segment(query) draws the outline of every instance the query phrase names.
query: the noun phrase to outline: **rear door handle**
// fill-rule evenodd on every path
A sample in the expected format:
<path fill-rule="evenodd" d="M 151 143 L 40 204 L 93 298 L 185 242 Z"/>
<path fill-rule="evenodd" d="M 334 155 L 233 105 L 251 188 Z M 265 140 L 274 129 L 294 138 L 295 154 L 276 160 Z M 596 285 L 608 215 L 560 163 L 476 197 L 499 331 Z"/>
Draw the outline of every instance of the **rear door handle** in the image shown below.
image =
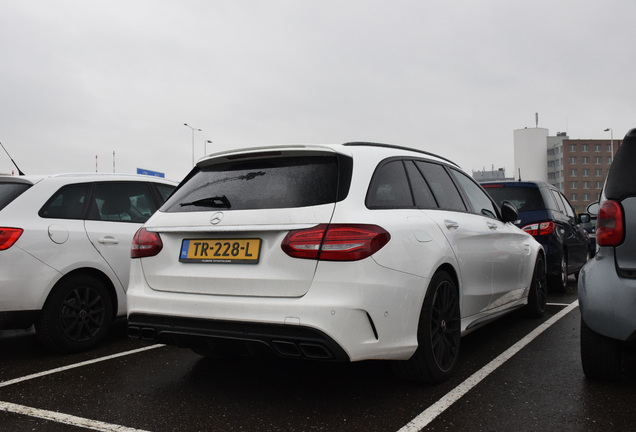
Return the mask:
<path fill-rule="evenodd" d="M 444 223 L 447 229 L 452 230 L 458 229 L 459 228 L 459 224 L 457 222 L 450 220 L 445 220 Z"/>
<path fill-rule="evenodd" d="M 104 237 L 98 239 L 99 243 L 104 244 L 117 244 L 119 243 L 118 239 L 112 236 L 108 236 Z"/>

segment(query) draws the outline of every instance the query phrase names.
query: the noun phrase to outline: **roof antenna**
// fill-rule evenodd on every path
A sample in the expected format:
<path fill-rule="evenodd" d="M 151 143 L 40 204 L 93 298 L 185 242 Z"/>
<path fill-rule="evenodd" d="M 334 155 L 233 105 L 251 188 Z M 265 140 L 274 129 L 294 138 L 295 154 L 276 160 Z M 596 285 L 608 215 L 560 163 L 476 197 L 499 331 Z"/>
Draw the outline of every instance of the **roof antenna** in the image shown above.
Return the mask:
<path fill-rule="evenodd" d="M 521 175 L 520 168 L 518 170 L 518 181 L 522 181 L 521 179 Z"/>
<path fill-rule="evenodd" d="M 18 171 L 19 175 L 23 176 L 25 175 L 19 168 L 13 159 L 12 159 L 10 155 L 2 143 L 0 141 L 0 146 L 2 146 L 3 150 L 6 152 L 9 157 L 11 161 L 14 165 Z"/>
<path fill-rule="evenodd" d="M 539 118 L 538 112 L 536 113 L 535 114 L 535 120 L 536 128 L 538 128 L 538 124 Z"/>

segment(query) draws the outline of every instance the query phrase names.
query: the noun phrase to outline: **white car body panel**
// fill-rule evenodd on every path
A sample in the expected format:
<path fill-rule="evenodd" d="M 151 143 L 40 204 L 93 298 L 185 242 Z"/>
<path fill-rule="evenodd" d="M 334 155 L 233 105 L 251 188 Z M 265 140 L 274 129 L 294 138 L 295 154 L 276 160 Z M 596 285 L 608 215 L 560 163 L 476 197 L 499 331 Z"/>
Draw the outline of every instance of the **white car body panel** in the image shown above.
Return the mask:
<path fill-rule="evenodd" d="M 121 223 L 94 221 L 71 219 L 43 218 L 38 216 L 38 212 L 51 195 L 64 186 L 75 183 L 91 183 L 97 181 L 142 181 L 155 182 L 175 186 L 174 182 L 123 174 L 64 174 L 48 176 L 23 176 L 35 184 L 0 211 L 0 226 L 23 228 L 24 232 L 13 247 L 0 252 L 0 290 L 4 293 L 0 297 L 0 311 L 36 311 L 42 308 L 51 290 L 60 279 L 77 269 L 92 269 L 103 274 L 112 282 L 117 298 L 116 316 L 125 316 L 127 310 L 125 291 L 130 271 L 130 248 L 132 237 L 142 223 Z M 114 235 L 118 240 L 117 244 L 101 244 L 98 239 Z M 89 237 L 95 240 L 97 247 L 92 246 Z"/>

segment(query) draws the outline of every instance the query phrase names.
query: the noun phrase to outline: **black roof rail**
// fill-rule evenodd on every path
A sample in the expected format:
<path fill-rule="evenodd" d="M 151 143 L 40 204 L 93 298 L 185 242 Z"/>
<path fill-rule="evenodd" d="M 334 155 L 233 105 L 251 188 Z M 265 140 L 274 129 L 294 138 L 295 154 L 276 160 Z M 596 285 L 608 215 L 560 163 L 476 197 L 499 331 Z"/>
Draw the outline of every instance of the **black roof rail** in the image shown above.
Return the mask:
<path fill-rule="evenodd" d="M 377 147 L 397 149 L 401 150 L 410 151 L 427 155 L 428 156 L 432 156 L 443 160 L 459 168 L 461 168 L 458 164 L 446 158 L 436 154 L 422 150 L 412 148 L 408 147 L 389 144 L 368 142 L 349 142 L 342 145 L 347 146 L 362 146 Z"/>

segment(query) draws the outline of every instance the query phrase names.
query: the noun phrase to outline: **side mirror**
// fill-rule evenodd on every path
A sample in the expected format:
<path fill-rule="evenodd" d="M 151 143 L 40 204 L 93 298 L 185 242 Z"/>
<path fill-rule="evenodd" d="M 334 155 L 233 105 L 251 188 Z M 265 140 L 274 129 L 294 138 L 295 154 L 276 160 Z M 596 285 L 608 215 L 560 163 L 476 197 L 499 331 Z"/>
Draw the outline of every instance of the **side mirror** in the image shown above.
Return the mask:
<path fill-rule="evenodd" d="M 597 216 L 599 211 L 600 205 L 598 201 L 587 206 L 586 210 L 588 214 L 592 215 Z"/>
<path fill-rule="evenodd" d="M 502 220 L 504 222 L 515 222 L 518 218 L 518 212 L 515 206 L 511 203 L 507 201 L 503 201 L 501 206 Z"/>
<path fill-rule="evenodd" d="M 591 221 L 591 217 L 590 214 L 586 213 L 582 213 L 578 215 L 579 224 L 580 223 L 588 223 Z"/>

